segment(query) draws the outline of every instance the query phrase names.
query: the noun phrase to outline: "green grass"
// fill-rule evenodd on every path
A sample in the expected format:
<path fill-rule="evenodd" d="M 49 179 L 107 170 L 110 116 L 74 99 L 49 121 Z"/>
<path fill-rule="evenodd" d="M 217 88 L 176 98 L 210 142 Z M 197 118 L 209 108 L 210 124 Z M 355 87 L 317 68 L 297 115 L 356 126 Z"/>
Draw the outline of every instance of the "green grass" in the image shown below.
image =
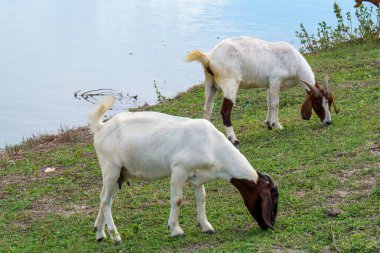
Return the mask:
<path fill-rule="evenodd" d="M 187 236 L 172 239 L 166 227 L 170 209 L 170 189 L 168 180 L 149 182 L 132 181 L 130 188 L 125 185 L 117 197 L 113 206 L 113 217 L 124 242 L 116 247 L 108 237 L 103 243 L 95 243 L 95 234 L 92 230 L 99 203 L 98 197 L 101 187 L 101 175 L 89 134 L 86 129 L 71 130 L 56 136 L 43 136 L 26 141 L 18 146 L 8 147 L 0 156 L 0 252 L 166 252 L 257 252 L 379 252 L 380 248 L 380 149 L 380 42 L 374 42 L 350 44 L 315 54 L 308 54 L 307 58 L 320 80 L 325 69 L 330 73 L 330 86 L 341 112 L 333 117 L 333 125 L 325 128 L 314 114 L 310 121 L 303 121 L 300 116 L 300 108 L 304 95 L 300 86 L 281 93 L 279 117 L 284 130 L 267 130 L 263 122 L 266 116 L 266 91 L 258 89 L 240 90 L 233 114 L 233 122 L 236 134 L 241 142 L 239 149 L 257 170 L 270 174 L 278 184 L 280 196 L 278 216 L 274 231 L 261 231 L 247 211 L 237 190 L 228 182 L 217 180 L 206 184 L 208 218 L 217 233 L 213 235 L 203 234 L 197 226 L 194 193 L 190 187 L 186 187 L 184 204 L 181 209 L 180 224 Z M 167 113 L 196 118 L 202 116 L 204 97 L 203 87 L 196 87 L 172 100 L 148 109 Z M 220 130 L 224 131 L 219 114 L 221 97 L 219 93 L 212 121 Z M 45 167 L 55 167 L 57 172 L 45 173 Z"/>

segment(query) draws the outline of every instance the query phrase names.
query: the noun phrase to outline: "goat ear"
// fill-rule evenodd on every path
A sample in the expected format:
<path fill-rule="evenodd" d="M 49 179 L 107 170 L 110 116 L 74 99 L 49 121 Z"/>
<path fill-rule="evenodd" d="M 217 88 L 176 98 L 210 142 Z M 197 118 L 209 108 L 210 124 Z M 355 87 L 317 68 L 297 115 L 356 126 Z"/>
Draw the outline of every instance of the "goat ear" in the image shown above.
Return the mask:
<path fill-rule="evenodd" d="M 338 114 L 340 111 L 339 107 L 338 109 L 334 102 L 333 101 L 333 105 L 335 113 Z"/>
<path fill-rule="evenodd" d="M 337 108 L 337 106 L 335 104 L 334 98 L 330 92 L 330 94 L 331 98 L 335 113 L 338 114 L 340 110 L 341 109 Z"/>
<path fill-rule="evenodd" d="M 302 119 L 307 120 L 309 120 L 311 118 L 312 112 L 312 95 L 311 93 L 306 96 L 301 108 L 301 113 Z"/>
<path fill-rule="evenodd" d="M 272 199 L 270 193 L 268 193 L 261 197 L 262 203 L 261 201 L 262 216 L 264 223 L 265 221 L 266 226 L 272 229 L 273 229 L 273 225 L 274 225 L 272 221 L 273 208 Z"/>

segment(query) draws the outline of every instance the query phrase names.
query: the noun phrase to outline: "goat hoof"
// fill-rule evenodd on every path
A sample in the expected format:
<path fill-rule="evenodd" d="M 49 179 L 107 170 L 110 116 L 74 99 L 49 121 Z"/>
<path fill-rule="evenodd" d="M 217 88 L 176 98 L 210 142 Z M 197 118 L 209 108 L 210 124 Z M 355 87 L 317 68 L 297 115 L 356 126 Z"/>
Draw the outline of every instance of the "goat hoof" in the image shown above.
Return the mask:
<path fill-rule="evenodd" d="M 217 233 L 213 230 L 208 230 L 203 233 L 206 233 L 211 235 Z"/>
<path fill-rule="evenodd" d="M 106 237 L 99 237 L 101 238 L 97 238 L 96 241 L 99 242 L 103 241 L 105 238 Z"/>
<path fill-rule="evenodd" d="M 115 236 L 114 241 L 116 245 L 119 245 L 121 242 L 121 236 L 117 233 Z"/>
<path fill-rule="evenodd" d="M 180 238 L 185 237 L 185 234 L 176 234 L 178 235 L 173 235 L 170 237 L 175 238 Z"/>
<path fill-rule="evenodd" d="M 227 138 L 235 147 L 239 145 L 240 143 L 240 141 L 236 139 L 231 137 L 232 136 L 228 136 Z M 236 140 L 233 140 L 234 139 Z"/>

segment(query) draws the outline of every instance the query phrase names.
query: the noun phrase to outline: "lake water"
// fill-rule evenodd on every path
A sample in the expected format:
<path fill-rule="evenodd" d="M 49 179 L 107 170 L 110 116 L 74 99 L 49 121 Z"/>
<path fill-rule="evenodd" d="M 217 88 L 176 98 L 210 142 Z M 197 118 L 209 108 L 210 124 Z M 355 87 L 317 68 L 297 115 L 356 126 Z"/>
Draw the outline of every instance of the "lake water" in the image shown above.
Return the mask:
<path fill-rule="evenodd" d="M 155 81 L 161 93 L 166 96 L 172 96 L 203 80 L 203 72 L 199 64 L 183 62 L 185 54 L 194 49 L 208 51 L 222 39 L 235 36 L 246 35 L 260 38 L 271 41 L 285 41 L 297 47 L 300 46 L 294 32 L 299 29 L 299 25 L 302 21 L 308 30 L 315 32 L 318 22 L 325 20 L 329 24 L 335 24 L 332 1 L 295 0 L 291 1 L 225 0 L 204 1 L 198 0 L 152 0 L 148 1 L 130 0 L 94 0 L 90 1 L 66 0 L 0 0 L 0 148 L 7 144 L 15 144 L 34 134 L 55 133 L 61 126 L 68 127 L 82 126 L 86 124 L 88 111 L 93 104 L 73 98 L 75 92 L 106 88 L 114 89 L 120 92 L 138 96 L 139 100 L 153 104 L 156 100 L 156 94 L 153 85 Z M 348 11 L 354 13 L 354 1 L 338 0 L 344 14 Z"/>

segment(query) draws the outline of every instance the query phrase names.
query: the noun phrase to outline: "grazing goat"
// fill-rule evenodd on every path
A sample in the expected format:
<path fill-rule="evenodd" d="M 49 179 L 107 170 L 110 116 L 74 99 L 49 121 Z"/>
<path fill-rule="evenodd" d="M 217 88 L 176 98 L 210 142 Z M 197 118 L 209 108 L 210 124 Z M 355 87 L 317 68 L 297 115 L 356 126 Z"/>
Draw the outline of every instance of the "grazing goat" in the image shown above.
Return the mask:
<path fill-rule="evenodd" d="M 91 111 L 89 115 L 89 126 L 94 134 L 94 144 L 102 172 L 103 186 L 100 198 L 100 208 L 94 227 L 97 233 L 96 237 L 99 242 L 107 236 L 104 231 L 106 223 L 110 234 L 114 239 L 115 243 L 120 243 L 121 239 L 113 220 L 111 212 L 111 205 L 116 194 L 121 187 L 122 182 L 132 178 L 148 180 L 154 180 L 171 177 L 171 207 L 168 225 L 171 231 L 171 236 L 180 236 L 184 234 L 178 223 L 179 210 L 183 197 L 183 188 L 186 182 L 193 186 L 195 190 L 197 209 L 197 219 L 202 230 L 208 233 L 214 233 L 214 229 L 208 221 L 205 212 L 205 193 L 204 184 L 216 178 L 221 178 L 229 181 L 239 190 L 247 208 L 262 229 L 273 228 L 277 214 L 278 192 L 277 187 L 270 176 L 255 171 L 245 157 L 208 121 L 204 119 L 193 119 L 173 116 L 155 112 L 127 112 L 118 114 L 105 123 L 101 121 L 102 115 L 111 108 L 115 100 L 113 97 L 108 97 Z"/>
<path fill-rule="evenodd" d="M 185 57 L 187 61 L 197 61 L 201 62 L 204 68 L 205 78 L 205 95 L 206 99 L 204 109 L 204 118 L 210 120 L 211 117 L 216 90 L 221 90 L 224 95 L 224 99 L 221 111 L 228 139 L 235 145 L 239 144 L 232 127 L 231 118 L 231 112 L 236 98 L 237 90 L 240 88 L 244 89 L 249 88 L 268 88 L 268 108 L 267 117 L 265 122 L 269 129 L 276 128 L 283 129 L 278 119 L 279 95 L 280 89 L 287 89 L 298 84 L 304 86 L 308 94 L 305 100 L 305 110 L 302 110 L 302 119 L 310 119 L 311 111 L 307 110 L 309 105 L 313 108 L 321 120 L 327 125 L 331 123 L 331 116 L 329 108 L 334 101 L 332 95 L 327 89 L 327 82 L 323 90 L 315 80 L 313 71 L 303 56 L 294 48 L 286 43 L 273 43 L 249 37 L 238 37 L 223 40 L 219 43 L 208 53 L 204 53 L 198 50 L 194 50 Z"/>
<path fill-rule="evenodd" d="M 363 1 L 369 2 L 373 4 L 378 7 L 380 7 L 380 0 L 355 0 L 356 4 L 354 7 L 356 8 L 361 6 Z"/>

